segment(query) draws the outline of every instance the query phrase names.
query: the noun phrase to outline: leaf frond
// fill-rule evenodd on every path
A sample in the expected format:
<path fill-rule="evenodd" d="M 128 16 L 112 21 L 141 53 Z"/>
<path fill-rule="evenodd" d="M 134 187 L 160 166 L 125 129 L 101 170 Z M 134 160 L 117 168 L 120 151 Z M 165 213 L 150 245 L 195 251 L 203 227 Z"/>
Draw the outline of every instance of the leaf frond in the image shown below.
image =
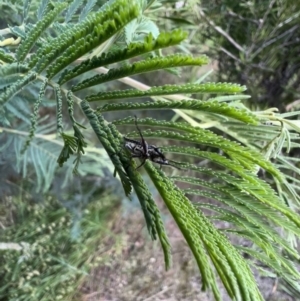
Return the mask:
<path fill-rule="evenodd" d="M 2 50 L 0 48 L 0 61 L 7 63 L 11 63 L 15 61 L 15 59 L 10 55 L 6 53 Z"/>
<path fill-rule="evenodd" d="M 77 76 L 93 69 L 114 63 L 132 58 L 156 50 L 178 44 L 182 41 L 187 37 L 187 33 L 179 29 L 169 32 L 165 32 L 161 33 L 155 40 L 150 32 L 145 38 L 143 42 L 136 42 L 129 44 L 127 48 L 123 49 L 120 49 L 106 53 L 104 53 L 98 57 L 94 57 L 88 60 L 85 60 L 77 66 L 71 69 L 65 70 L 62 74 L 59 80 L 59 83 L 62 84 Z"/>
<path fill-rule="evenodd" d="M 204 209 L 208 209 L 220 214 L 217 216 L 212 216 L 213 219 L 225 221 L 235 226 L 235 230 L 240 231 L 246 231 L 248 234 L 247 240 L 251 241 L 264 251 L 269 256 L 278 257 L 278 261 L 280 261 L 282 256 L 282 249 L 283 249 L 296 259 L 299 259 L 299 254 L 283 237 L 282 232 L 281 234 L 276 231 L 276 225 L 275 227 L 268 222 L 268 215 L 273 214 L 276 215 L 275 210 L 273 213 L 268 210 L 265 212 L 254 212 L 251 207 L 245 206 L 241 203 L 235 202 L 234 198 L 230 201 L 230 194 L 224 195 L 212 194 L 212 193 L 193 190 L 185 190 L 186 192 L 211 198 L 212 199 L 216 199 L 227 205 L 231 203 L 230 210 L 226 208 L 211 204 L 200 202 L 195 203 L 195 206 Z M 282 248 L 279 252 L 278 245 Z M 277 218 L 283 219 L 277 214 Z M 207 182 L 205 186 L 210 186 Z M 226 232 L 227 228 L 225 228 Z"/>
<path fill-rule="evenodd" d="M 267 183 L 259 179 L 256 181 L 260 183 L 253 184 L 243 179 L 232 176 L 227 173 L 209 170 L 189 164 L 190 165 L 182 166 L 192 170 L 211 175 L 215 178 L 222 180 L 230 186 L 226 185 L 222 188 L 226 194 L 229 194 L 237 200 L 242 201 L 246 204 L 249 202 L 247 206 L 251 206 L 251 210 L 257 211 L 261 205 L 261 212 L 269 212 L 267 218 L 271 220 L 284 229 L 298 235 L 298 229 L 300 222 L 299 216 L 283 203 Z M 277 218 L 277 213 L 282 214 L 283 218 Z M 257 201 L 255 206 L 253 207 L 255 200 Z"/>
<path fill-rule="evenodd" d="M 202 213 L 194 208 L 190 202 L 174 184 L 160 171 L 156 169 L 147 161 L 145 165 L 148 173 L 159 192 L 177 224 L 181 230 L 195 257 L 202 276 L 203 286 L 207 286 L 211 287 L 217 300 L 220 300 L 219 290 L 216 286 L 214 275 L 209 259 L 214 265 L 229 295 L 238 299 L 247 300 L 263 300 L 263 299 L 256 285 L 252 274 L 249 268 L 237 250 L 230 244 L 224 236 L 219 233 Z"/>
<path fill-rule="evenodd" d="M 99 114 L 95 114 L 87 102 L 83 101 L 81 105 L 84 112 L 87 116 L 92 126 L 104 148 L 106 149 L 114 165 L 123 185 L 126 195 L 130 195 L 132 184 L 138 196 L 146 221 L 148 230 L 152 238 L 155 239 L 158 235 L 164 252 L 166 268 L 167 270 L 171 264 L 171 255 L 170 246 L 158 208 L 153 199 L 152 196 L 140 175 L 131 167 L 130 160 L 124 155 L 122 155 L 122 150 L 119 150 L 120 144 L 115 142 L 119 136 L 113 125 L 109 126 L 105 125 L 103 117 Z M 126 170 L 126 174 L 123 170 L 124 167 Z"/>
<path fill-rule="evenodd" d="M 10 63 L 12 64 L 7 64 L 0 68 L 0 89 L 7 88 L 23 78 L 25 73 L 30 70 L 24 65 L 19 64 L 15 63 Z"/>
<path fill-rule="evenodd" d="M 37 75 L 35 72 L 29 72 L 28 74 L 24 76 L 12 85 L 7 88 L 4 92 L 0 94 L 0 103 L 4 103 L 10 98 L 17 93 L 28 84 L 32 82 L 36 79 Z"/>
<path fill-rule="evenodd" d="M 22 39 L 26 39 L 27 35 L 27 32 L 31 30 L 32 29 L 34 25 L 30 23 L 26 23 L 28 24 L 24 24 L 24 27 L 20 26 L 16 26 L 10 27 L 11 32 L 17 36 L 18 37 Z"/>
<path fill-rule="evenodd" d="M 47 11 L 49 8 L 49 0 L 41 0 L 37 12 L 37 16 L 38 20 L 40 20 L 44 17 L 47 12 Z"/>
<path fill-rule="evenodd" d="M 101 44 L 107 40 L 115 34 L 122 28 L 131 20 L 136 17 L 139 13 L 136 6 L 131 5 L 129 6 L 127 5 L 125 9 L 123 7 L 117 14 L 117 11 L 114 12 L 114 19 L 108 19 L 102 24 L 95 24 L 95 27 L 92 32 L 87 34 L 88 35 L 77 40 L 69 47 L 64 52 L 53 64 L 48 67 L 47 72 L 47 76 L 51 78 L 60 71 L 71 63 L 97 46 Z"/>
<path fill-rule="evenodd" d="M 79 17 L 79 21 L 80 21 L 84 20 L 87 16 L 92 10 L 95 5 L 97 0 L 88 0 L 82 10 Z"/>
<path fill-rule="evenodd" d="M 24 99 L 21 98 L 17 96 L 10 99 L 10 100 L 5 103 L 4 108 L 14 116 L 15 116 L 23 121 L 27 124 L 30 124 L 30 120 L 29 122 L 31 112 L 29 108 L 28 102 Z"/>
<path fill-rule="evenodd" d="M 104 10 L 89 15 L 86 19 L 74 26 L 69 28 L 55 39 L 40 48 L 29 63 L 29 67 L 34 69 L 39 73 L 47 67 L 51 63 L 58 58 L 57 62 L 54 62 L 51 67 L 47 72 L 53 76 L 62 69 L 67 66 L 77 58 L 91 50 L 95 47 L 100 44 L 111 36 L 119 29 L 132 19 L 138 15 L 138 6 L 134 0 L 129 3 L 123 0 L 116 0 Z M 68 53 L 70 57 L 66 57 Z"/>
<path fill-rule="evenodd" d="M 82 109 L 86 115 L 91 125 L 99 140 L 108 154 L 112 162 L 113 163 L 120 178 L 126 195 L 128 196 L 132 191 L 131 184 L 126 174 L 123 169 L 123 165 L 120 160 L 117 154 L 120 151 L 113 141 L 109 140 L 108 133 L 110 132 L 101 117 L 101 120 L 100 118 L 101 124 L 99 122 L 100 115 L 97 116 L 94 111 L 90 107 L 87 101 L 82 101 L 81 104 Z"/>
<path fill-rule="evenodd" d="M 63 119 L 62 107 L 63 99 L 60 86 L 59 85 L 55 85 L 54 88 L 54 90 L 56 98 L 56 111 L 57 127 L 57 131 L 58 133 L 62 133 L 63 131 L 63 124 L 62 117 Z"/>
<path fill-rule="evenodd" d="M 31 0 L 24 0 L 23 9 L 23 22 L 26 23 L 27 21 L 27 19 L 29 15 L 29 9 L 31 4 Z"/>
<path fill-rule="evenodd" d="M 70 22 L 72 18 L 82 4 L 83 0 L 73 0 L 71 4 L 72 5 L 69 5 L 68 9 L 65 16 L 65 21 L 66 23 Z"/>
<path fill-rule="evenodd" d="M 289 283 L 295 290 L 299 291 L 300 288 L 299 283 L 299 274 L 289 273 L 286 271 L 287 270 L 282 268 L 282 266 L 277 260 L 267 256 L 266 255 L 252 249 L 246 247 L 238 246 L 236 247 L 240 249 L 240 250 L 259 260 L 261 262 L 272 268 L 279 275 Z M 295 271 L 295 267 L 294 267 L 292 262 L 291 262 L 287 259 L 285 259 L 286 263 L 285 266 L 291 266 L 290 271 Z"/>
<path fill-rule="evenodd" d="M 100 112 L 116 111 L 127 110 L 135 110 L 150 109 L 154 110 L 159 109 L 174 109 L 191 110 L 211 113 L 218 114 L 242 121 L 255 124 L 257 121 L 256 116 L 248 111 L 235 108 L 225 103 L 221 103 L 214 101 L 188 100 L 178 101 L 174 100 L 169 102 L 164 101 L 160 101 L 139 103 L 123 103 L 107 104 L 96 109 Z M 87 97 L 87 101 L 91 101 L 91 98 Z"/>
<path fill-rule="evenodd" d="M 243 92 L 246 88 L 237 84 L 221 83 L 213 83 L 193 84 L 187 83 L 189 84 L 175 85 L 167 85 L 156 87 L 152 87 L 145 91 L 136 90 L 132 89 L 116 91 L 112 92 L 101 93 L 93 95 L 86 97 L 86 100 L 90 102 L 95 101 L 117 99 L 128 98 L 147 97 L 169 95 L 175 94 L 206 93 L 226 93 L 233 94 Z M 224 104 L 219 103 L 219 105 L 223 105 L 226 106 L 225 102 Z"/>
<path fill-rule="evenodd" d="M 21 152 L 22 153 L 24 153 L 26 151 L 34 137 L 37 125 L 38 113 L 40 105 L 42 101 L 43 95 L 44 97 L 45 92 L 48 82 L 49 81 L 45 80 L 44 81 L 41 86 L 40 89 L 39 95 L 34 105 L 33 113 L 31 116 L 31 126 L 28 137 Z"/>
<path fill-rule="evenodd" d="M 208 58 L 205 56 L 197 58 L 193 58 L 192 56 L 188 55 L 177 54 L 164 57 L 150 58 L 146 60 L 140 61 L 130 65 L 123 66 L 117 69 L 110 69 L 108 73 L 104 74 L 100 74 L 86 80 L 72 87 L 72 91 L 77 91 L 93 86 L 121 78 L 138 74 L 143 73 L 174 67 L 192 66 L 193 65 L 201 66 L 208 63 Z"/>
<path fill-rule="evenodd" d="M 165 267 L 167 271 L 170 268 L 172 263 L 171 248 L 168 238 L 161 216 L 160 212 L 146 184 L 140 174 L 131 166 L 130 161 L 125 161 L 121 158 L 124 167 L 124 163 L 127 164 L 126 172 L 138 197 L 140 203 L 142 208 L 147 226 L 150 235 L 154 240 L 158 236 L 163 250 L 165 262 Z"/>
<path fill-rule="evenodd" d="M 25 73 L 29 71 L 28 67 L 26 65 L 22 64 L 21 64 L 14 62 L 14 63 L 3 65 L 5 66 L 1 66 L 0 71 L 0 77 L 4 77 L 12 75 Z"/>
<path fill-rule="evenodd" d="M 246 218 L 250 222 L 257 226 L 261 227 L 262 229 L 266 228 L 271 233 L 271 229 L 269 229 L 264 219 L 271 221 L 278 226 L 287 231 L 291 231 L 297 235 L 298 231 L 293 221 L 288 219 L 283 215 L 281 215 L 276 209 L 269 206 L 265 203 L 253 197 L 251 192 L 242 190 L 241 187 L 228 186 L 223 184 L 214 184 L 197 178 L 189 177 L 173 177 L 174 180 L 193 184 L 194 185 L 198 185 L 214 192 L 212 192 L 195 189 L 184 189 L 185 193 L 198 195 L 210 198 L 211 199 L 216 200 L 228 206 Z M 219 172 L 206 168 L 194 167 L 190 166 L 192 170 L 198 171 L 204 174 L 212 176 L 213 175 L 215 179 L 225 181 L 224 172 Z M 287 250 L 294 256 L 299 256 L 294 253 L 293 248 L 289 247 L 287 243 L 282 243 Z M 276 235 L 270 234 L 270 237 L 274 237 L 274 242 L 276 242 Z"/>
<path fill-rule="evenodd" d="M 198 127 L 193 127 L 187 123 L 159 121 L 157 120 L 146 118 L 148 119 L 139 119 L 139 125 L 147 125 L 165 127 L 175 130 L 179 130 L 184 132 L 184 134 L 166 131 L 153 132 L 148 130 L 143 132 L 144 136 L 150 138 L 164 138 L 177 140 L 181 141 L 198 143 L 204 145 L 214 147 L 220 149 L 229 155 L 234 159 L 239 159 L 239 157 L 251 163 L 252 162 L 250 170 L 253 170 L 254 165 L 258 165 L 270 173 L 281 182 L 283 181 L 283 176 L 276 167 L 267 160 L 258 152 L 252 149 L 245 147 L 234 141 L 232 141 L 214 133 L 212 131 Z M 134 119 L 131 117 L 114 121 L 115 124 L 130 124 L 134 125 Z M 128 134 L 128 136 L 134 137 L 134 134 Z"/>
<path fill-rule="evenodd" d="M 37 22 L 37 23 L 28 34 L 25 40 L 21 43 L 16 52 L 16 57 L 19 62 L 23 61 L 29 52 L 43 32 L 67 6 L 67 2 L 59 2 L 61 3 L 56 3 L 56 4 L 53 10 L 48 12 L 41 20 Z"/>

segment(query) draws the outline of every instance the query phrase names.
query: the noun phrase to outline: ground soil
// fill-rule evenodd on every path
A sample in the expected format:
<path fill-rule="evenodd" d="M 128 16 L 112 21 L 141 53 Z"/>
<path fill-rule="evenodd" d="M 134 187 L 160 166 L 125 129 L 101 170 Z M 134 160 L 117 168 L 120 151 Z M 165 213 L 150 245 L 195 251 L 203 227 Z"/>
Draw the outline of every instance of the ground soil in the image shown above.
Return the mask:
<path fill-rule="evenodd" d="M 152 242 L 145 228 L 144 220 L 140 210 L 136 208 L 134 212 L 125 215 L 120 211 L 111 225 L 114 235 L 108 235 L 99 245 L 99 252 L 93 257 L 94 267 L 90 275 L 82 285 L 81 289 L 82 295 L 82 301 L 125 301 L 129 300 L 144 301 L 157 301 L 161 300 L 170 301 L 192 301 L 196 300 L 207 301 L 214 300 L 211 293 L 201 291 L 201 279 L 194 259 L 174 221 L 168 216 L 165 222 L 172 246 L 173 256 L 173 266 L 169 271 L 165 271 L 163 255 L 159 242 Z M 297 300 L 279 291 L 276 280 L 264 277 L 255 272 L 261 290 L 267 301 L 295 301 Z M 231 300 L 223 289 L 222 295 L 225 301 Z"/>

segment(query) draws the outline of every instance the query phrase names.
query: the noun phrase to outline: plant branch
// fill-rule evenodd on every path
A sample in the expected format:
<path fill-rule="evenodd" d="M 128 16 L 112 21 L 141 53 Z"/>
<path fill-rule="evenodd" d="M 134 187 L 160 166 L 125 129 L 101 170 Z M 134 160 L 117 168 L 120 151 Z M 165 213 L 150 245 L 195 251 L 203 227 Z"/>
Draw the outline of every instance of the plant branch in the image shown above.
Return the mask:
<path fill-rule="evenodd" d="M 233 45 L 240 51 L 243 53 L 245 52 L 244 48 L 240 45 L 227 33 L 220 27 L 218 26 L 204 14 L 204 13 L 199 7 L 199 13 L 208 23 L 208 24 L 218 32 L 224 37 Z"/>

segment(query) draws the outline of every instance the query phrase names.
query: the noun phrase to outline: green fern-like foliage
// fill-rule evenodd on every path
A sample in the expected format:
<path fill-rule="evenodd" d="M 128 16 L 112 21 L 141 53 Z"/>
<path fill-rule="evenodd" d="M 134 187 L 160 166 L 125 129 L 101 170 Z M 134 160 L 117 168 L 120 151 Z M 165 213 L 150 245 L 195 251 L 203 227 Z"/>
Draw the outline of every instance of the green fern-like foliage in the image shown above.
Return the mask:
<path fill-rule="evenodd" d="M 292 261 L 300 258 L 293 244 L 285 237 L 299 237 L 300 217 L 293 209 L 299 207 L 298 184 L 295 174 L 299 175 L 300 170 L 294 166 L 294 174 L 286 172 L 290 160 L 282 154 L 282 148 L 291 149 L 298 146 L 296 134 L 289 131 L 300 131 L 295 123 L 274 112 L 252 112 L 242 105 L 244 86 L 226 83 L 204 83 L 169 85 L 152 88 L 93 93 L 87 88 L 142 73 L 178 67 L 201 66 L 209 62 L 206 56 L 195 57 L 184 55 L 162 56 L 161 50 L 179 43 L 188 35 L 179 29 L 170 32 L 155 34 L 148 30 L 143 39 L 124 41 L 124 36 L 134 37 L 132 22 L 143 15 L 143 7 L 139 1 L 114 0 L 94 12 L 90 11 L 91 3 L 87 3 L 75 26 L 68 25 L 80 2 L 54 2 L 45 9 L 43 1 L 39 10 L 39 21 L 26 32 L 14 55 L 0 51 L 1 74 L 0 85 L 1 90 L 0 97 L 2 128 L 4 132 L 5 113 L 9 110 L 18 118 L 17 112 L 10 102 L 21 92 L 40 81 L 40 92 L 34 103 L 29 134 L 23 148 L 25 155 L 35 136 L 39 117 L 39 108 L 42 104 L 46 89 L 51 88 L 56 102 L 57 132 L 63 142 L 63 146 L 56 163 L 61 167 L 73 157 L 75 173 L 87 147 L 85 132 L 88 126 L 93 131 L 107 153 L 127 196 L 134 190 L 139 199 L 151 239 L 159 239 L 163 250 L 167 270 L 171 264 L 171 248 L 158 207 L 129 153 L 125 150 L 123 135 L 116 128 L 121 125 L 134 125 L 133 113 L 129 113 L 129 117 L 109 123 L 105 118 L 104 112 L 139 110 L 172 110 L 182 117 L 183 121 L 165 121 L 148 118 L 138 120 L 139 126 L 152 128 L 142 132 L 145 139 L 160 139 L 171 141 L 169 145 L 161 145 L 165 153 L 180 158 L 174 164 L 179 172 L 171 177 L 148 160 L 144 166 L 187 242 L 195 258 L 201 274 L 202 288 L 212 290 L 216 300 L 221 300 L 217 278 L 221 280 L 228 294 L 232 299 L 246 301 L 263 300 L 248 263 L 241 254 L 248 253 L 254 263 L 263 262 L 300 294 L 299 280 L 300 276 Z M 249 241 L 253 248 L 231 245 L 228 235 L 240 236 Z M 271 185 L 257 176 L 258 169 L 264 170 L 275 185 Z M 63 115 L 68 115 L 74 134 L 65 130 Z M 230 226 L 218 229 L 214 224 L 215 220 L 227 222 Z M 78 107 L 83 111 L 86 122 L 79 122 L 77 115 Z M 142 97 L 151 97 L 151 101 L 132 101 Z M 125 136 L 140 139 L 136 131 Z M 276 157 L 280 160 L 277 166 L 268 160 Z M 187 189 L 180 189 L 182 182 L 192 186 Z M 141 60 L 133 62 L 129 60 L 140 56 Z M 91 102 L 98 102 L 98 108 L 92 107 Z M 103 73 L 92 76 L 91 70 Z M 219 203 L 202 202 L 203 198 Z M 111 102 L 126 98 L 128 102 Z M 202 161 L 207 162 L 207 167 L 197 163 Z M 79 96 L 85 88 L 84 100 Z M 220 132 L 226 133 L 228 137 L 223 137 Z M 272 125 L 265 125 L 271 119 Z M 208 128 L 218 129 L 218 133 Z M 206 216 L 207 210 L 212 213 Z"/>

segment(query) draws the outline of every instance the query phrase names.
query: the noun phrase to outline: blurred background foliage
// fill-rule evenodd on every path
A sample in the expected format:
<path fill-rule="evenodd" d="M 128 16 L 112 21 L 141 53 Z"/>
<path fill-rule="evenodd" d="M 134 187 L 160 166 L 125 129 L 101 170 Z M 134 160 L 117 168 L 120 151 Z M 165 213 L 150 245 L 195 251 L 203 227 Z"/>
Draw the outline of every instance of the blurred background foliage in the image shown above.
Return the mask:
<path fill-rule="evenodd" d="M 251 106 L 259 108 L 276 107 L 282 111 L 294 108 L 299 108 L 299 102 L 295 102 L 299 99 L 300 69 L 300 60 L 299 56 L 300 46 L 300 2 L 290 0 L 278 1 L 274 0 L 262 1 L 237 1 L 233 0 L 194 1 L 162 1 L 165 9 L 158 20 L 161 25 L 170 28 L 180 26 L 190 30 L 190 38 L 186 45 L 187 50 L 194 52 L 202 51 L 215 61 L 216 71 L 215 75 L 218 80 L 239 83 L 247 86 L 248 92 L 251 96 Z"/>
<path fill-rule="evenodd" d="M 298 55 L 300 48 L 300 25 L 300 1 L 288 1 L 215 1 L 203 2 L 203 6 L 199 11 L 199 20 L 206 25 L 199 43 L 211 42 L 213 46 L 210 55 L 218 61 L 219 78 L 224 80 L 228 79 L 247 85 L 249 93 L 256 104 L 260 107 L 276 107 L 282 110 L 286 110 L 286 106 L 299 98 L 300 70 L 300 59 Z"/>
<path fill-rule="evenodd" d="M 191 300 L 195 297 L 210 301 L 210 296 L 199 291 L 195 287 L 197 272 L 186 255 L 188 251 L 182 244 L 182 239 L 166 218 L 167 225 L 173 234 L 172 241 L 178 244 L 178 266 L 167 275 L 161 271 L 163 260 L 156 258 L 155 247 L 151 247 L 144 232 L 140 233 L 143 223 L 139 211 L 134 210 L 135 201 L 129 206 L 124 197 L 118 181 L 112 175 L 112 169 L 105 152 L 98 148 L 91 136 L 87 153 L 79 167 L 78 175 L 72 175 L 72 162 L 60 169 L 55 162 L 61 147 L 52 135 L 55 124 L 55 109 L 52 92 L 45 94 L 37 136 L 24 156 L 20 153 L 28 132 L 30 110 L 38 90 L 33 88 L 20 96 L 25 101 L 19 102 L 17 98 L 8 103 L 8 112 L 7 121 L 16 131 L 10 135 L 2 133 L 0 137 L 0 225 L 1 229 L 0 242 L 1 247 L 0 260 L 3 264 L 0 274 L 0 299 L 5 300 L 81 300 L 100 300 L 101 292 L 96 292 L 99 273 L 106 275 L 108 281 L 102 284 L 107 290 L 101 295 L 112 298 L 116 297 L 110 289 L 110 285 L 120 285 L 117 290 L 124 300 L 144 300 L 144 296 L 162 298 L 166 296 L 181 300 Z M 174 72 L 142 75 L 135 78 L 151 86 L 165 83 L 192 82 L 205 78 L 242 84 L 247 86 L 248 92 L 252 97 L 247 105 L 260 109 L 276 107 L 282 111 L 300 108 L 299 92 L 300 74 L 300 2 L 291 0 L 247 1 L 230 0 L 202 1 L 191 0 L 181 1 L 150 1 L 146 14 L 154 23 L 148 23 L 151 32 L 165 31 L 180 27 L 189 32 L 189 38 L 179 46 L 172 48 L 173 52 L 180 51 L 197 54 L 207 54 L 214 62 L 208 67 L 191 69 L 188 73 L 183 70 L 174 76 Z M 0 32 L 4 33 L 7 27 L 19 26 L 22 22 L 23 1 L 0 1 Z M 264 295 L 273 298 L 272 290 L 276 285 L 276 276 L 263 272 L 275 281 L 267 281 L 261 273 L 261 285 Z M 25 241 L 37 248 L 28 253 L 26 243 L 21 251 L 14 245 Z M 39 1 L 34 0 L 28 18 L 34 20 Z M 288 294 L 281 298 L 278 294 L 274 300 L 293 300 L 287 286 L 283 288 Z M 108 1 L 89 1 L 94 10 Z M 160 291 L 153 291 L 154 281 L 160 281 Z M 151 112 L 141 112 L 141 116 L 154 117 Z M 139 275 L 139 282 L 130 280 L 134 274 Z M 129 261 L 128 266 L 120 266 L 125 257 Z M 125 87 L 120 83 L 113 83 L 114 88 Z M 114 113 L 114 118 L 123 118 L 123 114 Z M 105 90 L 113 87 L 110 83 L 101 88 Z M 125 32 L 124 41 L 133 38 Z M 174 117 L 173 112 L 168 112 L 170 118 Z M 116 274 L 116 280 L 109 278 Z M 158 112 L 165 117 L 166 112 Z M 134 223 L 131 227 L 126 222 Z M 162 284 L 167 284 L 168 290 Z"/>

